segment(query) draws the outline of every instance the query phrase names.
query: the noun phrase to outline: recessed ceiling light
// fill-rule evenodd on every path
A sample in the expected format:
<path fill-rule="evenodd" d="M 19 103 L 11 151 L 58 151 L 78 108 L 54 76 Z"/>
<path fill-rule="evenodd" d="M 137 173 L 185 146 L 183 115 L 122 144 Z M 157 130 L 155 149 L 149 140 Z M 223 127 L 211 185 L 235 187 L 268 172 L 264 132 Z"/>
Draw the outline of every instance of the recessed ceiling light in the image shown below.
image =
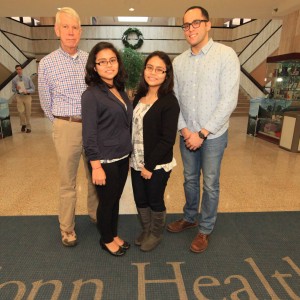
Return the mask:
<path fill-rule="evenodd" d="M 129 11 L 133 12 L 135 9 L 133 8 L 129 8 Z"/>
<path fill-rule="evenodd" d="M 119 22 L 148 22 L 148 17 L 137 17 L 119 16 L 118 19 Z"/>

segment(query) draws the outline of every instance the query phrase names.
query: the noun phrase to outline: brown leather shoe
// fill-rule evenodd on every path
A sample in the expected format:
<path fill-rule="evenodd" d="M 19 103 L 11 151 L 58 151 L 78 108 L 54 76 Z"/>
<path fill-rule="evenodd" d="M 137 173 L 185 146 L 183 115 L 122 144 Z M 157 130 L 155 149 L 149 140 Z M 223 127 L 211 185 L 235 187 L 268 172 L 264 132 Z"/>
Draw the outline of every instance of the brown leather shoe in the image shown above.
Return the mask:
<path fill-rule="evenodd" d="M 197 221 L 193 223 L 188 222 L 183 219 L 181 219 L 176 221 L 175 221 L 167 225 L 167 230 L 171 232 L 176 233 L 183 231 L 183 230 L 195 227 L 199 224 L 198 223 Z"/>
<path fill-rule="evenodd" d="M 190 249 L 192 252 L 199 253 L 203 252 L 207 249 L 208 245 L 208 243 L 209 235 L 204 234 L 200 232 L 199 232 L 191 244 Z"/>

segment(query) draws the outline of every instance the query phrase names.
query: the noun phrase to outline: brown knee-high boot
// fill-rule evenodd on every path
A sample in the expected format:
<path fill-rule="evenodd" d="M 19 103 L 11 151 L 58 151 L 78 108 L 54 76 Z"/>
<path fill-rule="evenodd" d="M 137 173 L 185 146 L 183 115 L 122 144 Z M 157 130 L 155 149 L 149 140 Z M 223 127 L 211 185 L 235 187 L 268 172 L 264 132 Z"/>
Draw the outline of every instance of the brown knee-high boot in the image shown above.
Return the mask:
<path fill-rule="evenodd" d="M 166 211 L 160 212 L 156 212 L 151 210 L 151 220 L 150 233 L 148 236 L 141 245 L 140 249 L 145 252 L 150 251 L 157 247 L 161 241 L 163 236 L 163 233 L 166 222 Z"/>
<path fill-rule="evenodd" d="M 150 232 L 151 216 L 151 211 L 150 207 L 146 207 L 148 208 L 137 208 L 139 220 L 142 227 L 142 231 L 140 235 L 135 239 L 135 245 L 140 246 L 145 239 L 146 239 Z"/>

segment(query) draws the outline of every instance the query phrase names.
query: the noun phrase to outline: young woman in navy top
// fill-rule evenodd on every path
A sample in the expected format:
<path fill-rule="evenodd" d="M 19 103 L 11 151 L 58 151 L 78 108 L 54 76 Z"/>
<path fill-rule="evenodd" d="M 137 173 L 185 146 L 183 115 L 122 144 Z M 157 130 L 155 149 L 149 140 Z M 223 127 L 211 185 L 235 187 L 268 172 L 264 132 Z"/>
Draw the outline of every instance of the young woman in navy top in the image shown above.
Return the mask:
<path fill-rule="evenodd" d="M 131 245 L 119 237 L 118 232 L 119 201 L 127 178 L 129 165 L 129 155 L 132 150 L 130 131 L 132 119 L 132 106 L 124 90 L 125 76 L 124 67 L 119 53 L 111 43 L 101 42 L 94 46 L 89 55 L 86 67 L 86 82 L 88 86 L 87 90 L 82 94 L 83 143 L 86 155 L 90 163 L 90 170 L 92 174 L 92 180 L 95 185 L 99 200 L 97 212 L 97 225 L 101 236 L 100 244 L 103 249 L 115 256 L 122 256 Z"/>

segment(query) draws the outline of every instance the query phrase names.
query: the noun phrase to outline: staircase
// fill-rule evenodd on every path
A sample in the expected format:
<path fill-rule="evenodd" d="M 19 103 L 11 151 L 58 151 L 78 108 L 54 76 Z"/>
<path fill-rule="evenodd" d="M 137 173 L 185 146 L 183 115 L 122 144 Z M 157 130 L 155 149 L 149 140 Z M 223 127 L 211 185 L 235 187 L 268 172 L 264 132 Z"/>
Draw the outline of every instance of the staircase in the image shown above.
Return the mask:
<path fill-rule="evenodd" d="M 233 112 L 231 116 L 231 117 L 244 116 L 248 116 L 249 112 L 250 102 L 250 98 L 251 98 L 241 86 L 239 90 L 239 91 L 237 107 L 236 108 Z"/>
<path fill-rule="evenodd" d="M 32 94 L 32 102 L 31 113 L 31 117 L 44 117 L 44 113 L 40 105 L 39 97 L 37 87 L 38 89 L 38 85 L 37 76 L 32 77 L 32 79 L 35 86 L 35 93 Z M 19 114 L 17 108 L 17 104 L 15 96 L 11 104 L 9 104 L 10 116 L 19 116 Z"/>

